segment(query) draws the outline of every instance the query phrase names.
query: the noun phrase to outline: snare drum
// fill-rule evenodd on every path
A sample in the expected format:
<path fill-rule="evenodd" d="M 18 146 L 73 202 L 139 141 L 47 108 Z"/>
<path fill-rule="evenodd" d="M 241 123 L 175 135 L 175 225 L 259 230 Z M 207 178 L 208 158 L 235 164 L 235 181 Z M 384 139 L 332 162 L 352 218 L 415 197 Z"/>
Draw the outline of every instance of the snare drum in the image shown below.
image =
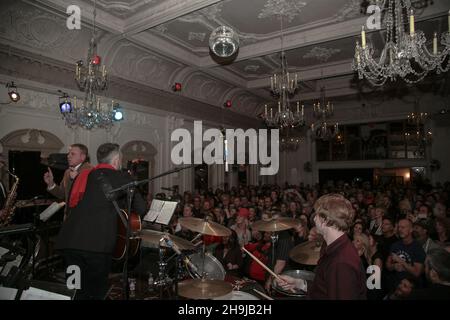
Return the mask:
<path fill-rule="evenodd" d="M 226 273 L 224 268 L 218 259 L 214 257 L 211 253 L 205 253 L 205 258 L 203 263 L 203 253 L 196 253 L 189 256 L 189 259 L 196 268 L 198 269 L 197 273 L 201 276 L 203 275 L 203 269 L 205 272 L 205 279 L 212 280 L 224 280 Z M 187 266 L 188 272 L 192 278 L 197 278 L 193 270 L 191 270 L 189 266 Z"/>
<path fill-rule="evenodd" d="M 283 272 L 282 275 L 286 275 L 292 277 L 296 279 L 301 279 L 306 280 L 308 287 L 310 287 L 314 279 L 315 275 L 313 272 L 304 270 L 290 270 Z M 295 289 L 293 292 L 284 290 L 282 287 L 278 286 L 278 285 L 275 279 L 274 279 L 272 283 L 272 287 L 274 291 L 278 293 L 278 297 L 293 297 L 302 298 L 306 297 L 306 292 L 303 291 L 299 289 Z"/>

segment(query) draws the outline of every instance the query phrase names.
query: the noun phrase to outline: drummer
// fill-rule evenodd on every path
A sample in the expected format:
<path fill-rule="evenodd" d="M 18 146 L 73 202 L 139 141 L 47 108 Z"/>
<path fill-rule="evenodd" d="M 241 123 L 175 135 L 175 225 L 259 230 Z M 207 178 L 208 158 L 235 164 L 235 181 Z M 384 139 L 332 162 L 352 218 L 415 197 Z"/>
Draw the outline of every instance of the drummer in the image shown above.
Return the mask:
<path fill-rule="evenodd" d="M 285 290 L 289 290 L 295 287 L 302 290 L 307 291 L 307 297 L 311 299 L 336 299 L 355 300 L 366 299 L 366 278 L 358 253 L 348 237 L 347 233 L 353 221 L 354 215 L 354 211 L 350 202 L 341 195 L 337 194 L 327 194 L 318 199 L 314 207 L 316 213 L 314 220 L 316 227 L 318 233 L 322 235 L 326 243 L 326 247 L 318 263 L 316 270 L 316 274 L 312 285 L 309 289 L 304 280 L 281 275 L 280 277 L 285 281 L 277 281 Z"/>

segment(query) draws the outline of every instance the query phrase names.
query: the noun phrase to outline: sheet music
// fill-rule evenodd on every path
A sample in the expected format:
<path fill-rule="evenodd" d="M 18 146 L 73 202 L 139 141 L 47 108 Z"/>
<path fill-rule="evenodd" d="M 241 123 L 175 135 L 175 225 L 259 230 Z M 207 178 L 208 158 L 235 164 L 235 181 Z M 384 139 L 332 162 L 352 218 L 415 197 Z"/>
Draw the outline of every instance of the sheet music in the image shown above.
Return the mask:
<path fill-rule="evenodd" d="M 177 202 L 173 202 L 165 201 L 162 209 L 160 214 L 159 214 L 157 219 L 156 222 L 161 224 L 168 225 L 173 214 L 176 208 L 177 204 Z"/>
<path fill-rule="evenodd" d="M 67 296 L 47 291 L 32 287 L 25 291 L 24 290 L 20 298 L 20 300 L 71 300 L 70 296 Z"/>
<path fill-rule="evenodd" d="M 148 212 L 144 218 L 144 221 L 154 222 L 158 216 L 161 211 L 164 204 L 164 201 L 155 199 L 155 200 L 152 201 L 151 207 Z"/>
<path fill-rule="evenodd" d="M 166 225 L 169 223 L 172 216 L 177 206 L 177 202 L 164 201 L 160 200 L 152 200 L 152 204 L 150 209 L 144 218 L 144 221 L 153 222 Z"/>
<path fill-rule="evenodd" d="M 44 222 L 46 221 L 64 206 L 65 206 L 65 202 L 59 202 L 61 203 L 53 202 L 51 205 L 40 214 L 40 220 L 44 221 Z"/>

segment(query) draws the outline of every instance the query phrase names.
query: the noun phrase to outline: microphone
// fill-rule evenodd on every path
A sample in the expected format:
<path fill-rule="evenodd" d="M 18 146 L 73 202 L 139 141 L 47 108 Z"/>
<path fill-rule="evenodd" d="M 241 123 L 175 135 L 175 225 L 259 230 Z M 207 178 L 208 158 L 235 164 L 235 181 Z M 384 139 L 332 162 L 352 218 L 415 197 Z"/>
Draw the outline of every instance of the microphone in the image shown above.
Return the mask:
<path fill-rule="evenodd" d="M 183 258 L 183 260 L 190 268 L 195 274 L 198 278 L 201 278 L 198 269 L 191 261 L 187 256 L 182 253 L 178 247 L 171 239 L 166 236 L 164 238 L 166 242 L 177 254 L 182 256 Z"/>

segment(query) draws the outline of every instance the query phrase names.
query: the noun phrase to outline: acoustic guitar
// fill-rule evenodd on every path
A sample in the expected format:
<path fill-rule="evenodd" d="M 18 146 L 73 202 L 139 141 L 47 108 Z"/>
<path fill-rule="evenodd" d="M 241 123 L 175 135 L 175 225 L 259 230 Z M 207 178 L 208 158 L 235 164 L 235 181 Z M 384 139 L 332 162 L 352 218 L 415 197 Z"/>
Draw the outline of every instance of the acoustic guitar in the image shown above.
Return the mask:
<path fill-rule="evenodd" d="M 139 250 L 141 238 L 136 235 L 140 231 L 142 227 L 141 220 L 139 215 L 133 212 L 129 216 L 126 211 L 122 210 L 122 212 L 128 221 L 130 218 L 130 232 L 128 257 L 134 257 Z M 122 219 L 118 216 L 117 240 L 115 249 L 113 255 L 113 260 L 119 260 L 125 257 L 126 245 L 127 225 L 123 223 Z"/>

